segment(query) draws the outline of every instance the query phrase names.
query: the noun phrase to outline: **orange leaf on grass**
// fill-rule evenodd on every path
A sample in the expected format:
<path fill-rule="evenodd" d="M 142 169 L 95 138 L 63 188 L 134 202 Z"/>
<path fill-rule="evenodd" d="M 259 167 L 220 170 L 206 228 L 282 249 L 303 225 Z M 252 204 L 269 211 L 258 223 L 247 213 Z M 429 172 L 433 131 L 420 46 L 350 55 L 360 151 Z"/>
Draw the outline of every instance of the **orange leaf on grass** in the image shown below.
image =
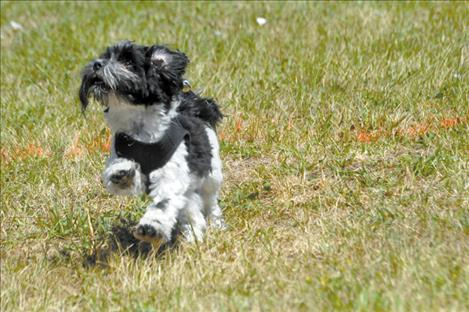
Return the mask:
<path fill-rule="evenodd" d="M 17 149 L 15 150 L 15 154 L 23 158 L 30 157 L 37 157 L 50 156 L 51 152 L 47 150 L 46 151 L 40 146 L 30 143 L 24 148 Z"/>
<path fill-rule="evenodd" d="M 460 123 L 460 118 L 446 118 L 440 121 L 440 126 L 446 129 L 451 128 L 455 126 Z"/>
<path fill-rule="evenodd" d="M 109 136 L 103 137 L 99 136 L 101 137 L 97 137 L 92 141 L 86 145 L 87 150 L 91 152 L 98 151 L 105 152 L 109 152 L 110 150 L 110 138 Z"/>
<path fill-rule="evenodd" d="M 358 132 L 356 137 L 357 141 L 364 143 L 369 143 L 377 141 L 382 135 L 382 131 L 380 130 L 374 132 L 370 132 L 363 130 L 362 130 Z"/>
<path fill-rule="evenodd" d="M 360 131 L 357 135 L 357 139 L 359 142 L 366 143 L 370 143 L 371 141 L 371 137 L 368 133 L 364 131 Z"/>
<path fill-rule="evenodd" d="M 3 148 L 1 148 L 0 151 L 0 158 L 2 162 L 6 162 L 7 163 L 11 160 L 11 156 L 7 149 Z"/>
<path fill-rule="evenodd" d="M 405 128 L 401 128 L 394 132 L 393 134 L 401 137 L 412 138 L 416 138 L 425 135 L 430 132 L 434 132 L 438 131 L 438 127 L 434 122 L 434 118 L 432 118 L 424 122 Z M 385 136 L 386 137 L 393 135 L 380 129 L 376 131 L 370 131 L 362 130 L 357 133 L 356 137 L 357 141 L 364 143 L 370 143 L 375 141 L 381 137 Z M 442 119 L 439 123 L 441 129 L 446 130 L 451 128 L 459 124 L 466 122 L 467 118 L 456 117 L 454 118 L 446 118 Z"/>
<path fill-rule="evenodd" d="M 70 146 L 66 149 L 64 153 L 64 157 L 69 158 L 67 159 L 76 158 L 83 155 L 84 151 L 83 147 L 82 146 L 79 141 L 80 137 L 80 133 L 76 134 Z"/>
<path fill-rule="evenodd" d="M 7 150 L 8 149 L 2 148 L 0 153 L 2 161 L 8 163 L 14 159 L 17 160 L 22 160 L 27 158 L 36 157 L 48 157 L 52 155 L 51 151 L 40 146 L 35 144 L 31 143 L 24 147 L 15 148 L 12 152 Z"/>
<path fill-rule="evenodd" d="M 236 132 L 240 132 L 242 128 L 242 119 L 240 118 L 238 119 L 237 119 L 235 127 Z"/>
<path fill-rule="evenodd" d="M 424 135 L 429 132 L 430 128 L 430 125 L 426 123 L 422 123 L 415 126 L 413 126 L 406 130 L 403 134 L 411 137 L 415 137 Z"/>

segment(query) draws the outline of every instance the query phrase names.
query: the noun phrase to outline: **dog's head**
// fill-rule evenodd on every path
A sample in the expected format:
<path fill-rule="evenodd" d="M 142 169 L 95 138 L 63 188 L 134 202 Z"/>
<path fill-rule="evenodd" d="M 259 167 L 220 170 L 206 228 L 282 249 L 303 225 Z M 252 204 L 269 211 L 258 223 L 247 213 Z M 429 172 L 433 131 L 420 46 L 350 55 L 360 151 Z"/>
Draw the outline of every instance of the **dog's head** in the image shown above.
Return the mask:
<path fill-rule="evenodd" d="M 137 105 L 151 105 L 155 103 L 169 105 L 173 96 L 181 92 L 183 85 L 183 77 L 187 65 L 189 61 L 185 54 L 178 51 L 173 51 L 164 46 L 157 45 L 151 46 L 144 46 L 135 44 L 129 41 L 124 41 L 107 48 L 103 54 L 86 65 L 82 73 L 82 82 L 79 92 L 79 97 L 84 111 L 89 103 L 89 97 L 92 96 L 103 105 L 107 106 L 107 100 L 110 95 L 121 97 L 129 103 Z"/>

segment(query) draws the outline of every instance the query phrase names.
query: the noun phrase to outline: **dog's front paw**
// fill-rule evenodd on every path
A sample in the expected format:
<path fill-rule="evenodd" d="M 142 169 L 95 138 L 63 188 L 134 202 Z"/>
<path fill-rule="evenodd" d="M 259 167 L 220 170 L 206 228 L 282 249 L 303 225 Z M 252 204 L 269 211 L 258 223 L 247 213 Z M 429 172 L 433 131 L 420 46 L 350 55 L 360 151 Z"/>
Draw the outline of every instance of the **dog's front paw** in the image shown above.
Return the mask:
<path fill-rule="evenodd" d="M 150 224 L 139 224 L 133 229 L 133 233 L 134 237 L 140 240 L 150 242 L 161 239 L 161 238 L 156 229 Z"/>
<path fill-rule="evenodd" d="M 138 225 L 133 228 L 133 233 L 134 237 L 140 240 L 153 243 L 156 242 L 161 242 L 165 243 L 171 241 L 173 229 L 175 225 L 176 221 L 174 216 L 169 215 L 159 208 L 158 204 L 153 204 L 148 207 L 146 212 L 139 221 Z"/>
<path fill-rule="evenodd" d="M 132 233 L 135 238 L 142 241 L 148 242 L 155 246 L 159 246 L 169 241 L 170 241 L 170 236 L 163 232 L 161 225 L 158 221 L 154 221 L 147 223 L 140 223 L 132 229 Z"/>
<path fill-rule="evenodd" d="M 128 188 L 133 182 L 135 175 L 136 171 L 135 168 L 131 167 L 132 168 L 117 170 L 115 171 L 110 175 L 109 180 L 121 188 Z"/>
<path fill-rule="evenodd" d="M 103 178 L 106 188 L 112 193 L 118 195 L 135 195 L 144 191 L 144 182 L 141 180 L 143 179 L 139 169 L 139 165 L 131 160 L 123 159 L 115 159 L 105 170 L 103 174 Z"/>

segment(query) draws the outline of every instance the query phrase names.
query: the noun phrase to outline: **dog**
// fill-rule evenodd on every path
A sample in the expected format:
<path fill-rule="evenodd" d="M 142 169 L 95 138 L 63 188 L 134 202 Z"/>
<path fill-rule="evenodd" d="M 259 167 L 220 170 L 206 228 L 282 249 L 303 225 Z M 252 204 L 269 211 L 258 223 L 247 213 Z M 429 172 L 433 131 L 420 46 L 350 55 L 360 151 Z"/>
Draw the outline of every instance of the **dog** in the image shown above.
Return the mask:
<path fill-rule="evenodd" d="M 136 226 L 131 229 L 134 237 L 142 241 L 166 243 L 171 242 L 178 233 L 190 242 L 202 240 L 208 225 L 224 229 L 225 223 L 218 201 L 223 178 L 216 127 L 223 117 L 218 105 L 213 99 L 203 97 L 187 89 L 184 76 L 189 60 L 185 54 L 162 45 L 145 46 L 129 41 L 123 41 L 107 48 L 103 54 L 86 65 L 83 70 L 79 96 L 83 113 L 89 104 L 90 96 L 104 106 L 104 117 L 111 131 L 111 153 L 102 175 L 103 183 L 109 192 L 116 195 L 135 196 L 146 192 L 152 200 Z"/>

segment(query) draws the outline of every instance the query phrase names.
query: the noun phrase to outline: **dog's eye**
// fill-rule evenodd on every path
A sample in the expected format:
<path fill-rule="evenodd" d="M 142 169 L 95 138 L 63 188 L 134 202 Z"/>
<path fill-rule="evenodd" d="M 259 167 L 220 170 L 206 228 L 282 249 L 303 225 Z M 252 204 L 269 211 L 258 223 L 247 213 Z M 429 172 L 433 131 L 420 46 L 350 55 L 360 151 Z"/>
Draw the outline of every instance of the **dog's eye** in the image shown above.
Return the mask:
<path fill-rule="evenodd" d="M 122 64 L 126 67 L 131 67 L 132 66 L 132 62 L 130 61 L 126 61 Z"/>

